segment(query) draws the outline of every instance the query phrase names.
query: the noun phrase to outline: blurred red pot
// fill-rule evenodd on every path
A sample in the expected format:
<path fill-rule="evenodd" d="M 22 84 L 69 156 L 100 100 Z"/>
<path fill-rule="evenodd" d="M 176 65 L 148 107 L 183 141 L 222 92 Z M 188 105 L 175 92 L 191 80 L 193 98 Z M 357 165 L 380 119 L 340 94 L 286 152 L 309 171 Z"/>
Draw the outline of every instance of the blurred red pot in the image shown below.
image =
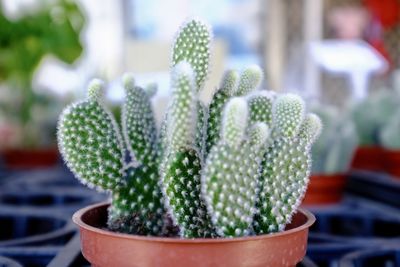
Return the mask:
<path fill-rule="evenodd" d="M 384 169 L 383 164 L 383 150 L 381 147 L 377 146 L 366 146 L 364 147 L 358 147 L 356 150 L 351 166 L 354 169 L 366 170 L 375 171 L 381 171 Z"/>
<path fill-rule="evenodd" d="M 385 149 L 383 153 L 384 153 L 384 163 L 385 171 L 395 177 L 400 179 L 400 150 L 391 150 Z"/>
<path fill-rule="evenodd" d="M 1 156 L 4 162 L 5 167 L 9 169 L 28 169 L 48 167 L 54 166 L 58 162 L 59 156 L 58 150 L 55 146 L 50 148 L 26 149 L 21 149 L 13 148 L 5 149 L 1 152 Z"/>
<path fill-rule="evenodd" d="M 334 174 L 330 175 L 318 174 L 313 174 L 310 179 L 307 191 L 302 203 L 304 205 L 317 205 L 332 204 L 340 202 L 342 198 L 344 189 L 347 179 L 346 174 Z"/>

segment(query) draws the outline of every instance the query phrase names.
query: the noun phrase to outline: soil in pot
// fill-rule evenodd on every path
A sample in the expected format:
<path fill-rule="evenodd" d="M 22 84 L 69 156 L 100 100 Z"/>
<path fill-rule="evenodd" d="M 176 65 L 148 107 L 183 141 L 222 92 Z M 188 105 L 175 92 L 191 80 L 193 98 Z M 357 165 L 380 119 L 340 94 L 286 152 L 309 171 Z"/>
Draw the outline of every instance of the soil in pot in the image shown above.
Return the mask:
<path fill-rule="evenodd" d="M 115 266 L 124 267 L 162 266 L 166 267 L 173 266 L 202 266 L 235 267 L 244 266 L 248 267 L 281 266 L 294 266 L 301 261 L 306 252 L 307 245 L 308 229 L 315 222 L 315 217 L 309 212 L 301 210 L 294 216 L 292 222 L 284 232 L 274 234 L 239 238 L 196 239 L 163 238 L 139 236 L 115 233 L 110 231 L 104 230 L 106 222 L 108 203 L 101 203 L 82 209 L 74 214 L 73 219 L 80 229 L 82 250 L 84 257 L 95 267 Z"/>
<path fill-rule="evenodd" d="M 382 158 L 383 154 L 383 150 L 381 147 L 377 146 L 366 146 L 364 147 L 358 147 L 355 152 L 351 166 L 354 169 L 366 170 L 375 171 L 382 171 L 383 169 L 383 163 Z"/>
<path fill-rule="evenodd" d="M 391 150 L 385 149 L 384 152 L 384 163 L 385 171 L 395 177 L 400 179 L 400 150 Z"/>
<path fill-rule="evenodd" d="M 57 148 L 45 148 L 29 150 L 30 149 L 7 149 L 2 152 L 2 157 L 6 168 L 11 169 L 31 169 L 36 168 L 49 167 L 53 166 L 57 163 L 59 158 L 59 154 Z"/>
<path fill-rule="evenodd" d="M 318 174 L 313 174 L 311 176 L 306 195 L 302 203 L 304 205 L 319 205 L 334 204 L 340 202 L 342 198 L 345 185 L 348 177 L 344 174 L 334 174 L 330 175 Z"/>

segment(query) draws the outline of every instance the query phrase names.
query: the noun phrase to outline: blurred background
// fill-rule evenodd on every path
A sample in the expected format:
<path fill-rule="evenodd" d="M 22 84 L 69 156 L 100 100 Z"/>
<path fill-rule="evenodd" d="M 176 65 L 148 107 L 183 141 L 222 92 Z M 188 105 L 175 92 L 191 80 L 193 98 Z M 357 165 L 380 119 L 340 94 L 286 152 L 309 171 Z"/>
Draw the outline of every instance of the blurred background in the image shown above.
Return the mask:
<path fill-rule="evenodd" d="M 324 124 L 323 134 L 313 150 L 313 168 L 310 186 L 303 204 L 312 210 L 318 219 L 310 235 L 308 254 L 302 266 L 400 266 L 400 0 L 168 0 L 113 0 L 0 0 L 0 266 L 86 266 L 80 253 L 78 238 L 69 216 L 78 208 L 107 198 L 79 185 L 60 159 L 55 135 L 58 115 L 67 104 L 84 97 L 88 80 L 96 77 L 107 81 L 106 102 L 117 116 L 124 96 L 120 78 L 125 71 L 133 72 L 138 85 L 158 84 L 158 91 L 154 101 L 157 120 L 161 119 L 170 95 L 169 77 L 171 47 L 176 30 L 183 21 L 195 15 L 212 24 L 214 36 L 210 76 L 202 93 L 203 100 L 208 102 L 224 71 L 231 68 L 240 70 L 253 63 L 262 66 L 265 76 L 263 88 L 281 92 L 296 92 L 306 99 L 312 111 L 320 115 Z"/>

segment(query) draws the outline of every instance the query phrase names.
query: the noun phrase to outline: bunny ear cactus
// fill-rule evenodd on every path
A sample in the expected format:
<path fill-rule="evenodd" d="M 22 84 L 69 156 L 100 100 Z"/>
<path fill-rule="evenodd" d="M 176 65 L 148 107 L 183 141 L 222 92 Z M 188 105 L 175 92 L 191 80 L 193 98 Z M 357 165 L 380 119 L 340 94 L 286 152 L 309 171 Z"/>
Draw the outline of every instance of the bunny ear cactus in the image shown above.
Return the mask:
<path fill-rule="evenodd" d="M 201 91 L 209 73 L 210 50 L 212 35 L 210 26 L 206 23 L 199 19 L 191 19 L 182 25 L 177 34 L 173 48 L 172 55 L 172 65 L 173 67 L 183 61 L 189 63 L 193 70 L 195 82 L 195 91 L 197 92 Z M 197 99 L 197 121 L 196 142 L 202 156 L 205 154 L 205 130 L 208 113 L 205 106 L 200 99 Z"/>
<path fill-rule="evenodd" d="M 215 144 L 219 138 L 221 119 L 224 107 L 231 97 L 236 96 L 242 96 L 255 90 L 261 82 L 263 76 L 262 71 L 258 66 L 252 66 L 245 69 L 239 77 L 237 72 L 232 70 L 225 73 L 221 86 L 217 90 L 214 94 L 209 107 L 209 115 L 207 125 L 206 148 L 206 152 L 208 153 L 213 145 Z"/>
<path fill-rule="evenodd" d="M 313 164 L 312 172 L 318 174 L 331 174 L 346 173 L 348 170 L 358 143 L 358 138 L 354 123 L 346 115 L 340 114 L 337 110 L 332 107 L 319 105 L 315 105 L 311 110 L 317 114 L 321 119 L 324 125 L 324 127 L 318 140 L 313 146 L 312 152 Z"/>
<path fill-rule="evenodd" d="M 172 61 L 172 66 L 176 66 L 179 62 L 186 61 L 191 65 L 195 74 L 195 78 L 196 90 L 199 91 L 202 87 L 208 75 L 209 71 L 210 49 L 210 44 L 212 36 L 210 27 L 204 22 L 198 19 L 192 19 L 183 24 L 178 32 L 173 48 Z"/>
<path fill-rule="evenodd" d="M 241 73 L 237 88 L 234 92 L 235 96 L 242 96 L 246 95 L 254 90 L 260 85 L 263 78 L 263 74 L 262 71 L 259 66 L 254 65 L 247 68 Z"/>
<path fill-rule="evenodd" d="M 193 70 L 189 64 L 185 62 L 181 62 L 174 68 L 172 77 L 173 91 L 172 105 L 168 111 L 168 118 L 167 139 L 169 144 L 168 153 L 165 158 L 162 169 L 162 179 L 164 186 L 164 193 L 166 196 L 166 203 L 175 222 L 180 226 L 181 236 L 190 238 L 197 237 L 207 237 L 211 236 L 213 232 L 204 203 L 200 196 L 200 172 L 202 168 L 203 160 L 195 141 L 195 135 L 197 116 L 197 93 L 195 87 Z"/>
<path fill-rule="evenodd" d="M 133 160 L 127 170 L 126 180 L 128 185 L 113 193 L 114 205 L 111 206 L 109 212 L 109 228 L 121 231 L 121 225 L 123 225 L 124 232 L 134 232 L 138 224 L 144 223 L 147 225 L 139 227 L 141 233 L 157 234 L 162 232 L 164 207 L 162 201 L 162 194 L 159 185 L 156 145 L 157 147 L 156 130 L 156 126 L 150 99 L 153 90 L 145 90 L 135 85 L 132 74 L 125 74 L 123 78 L 123 83 L 126 94 L 126 100 L 123 105 L 122 110 L 122 131 L 127 148 Z"/>
<path fill-rule="evenodd" d="M 399 110 L 393 114 L 390 118 L 388 122 L 383 128 L 380 133 L 380 141 L 383 146 L 388 149 L 392 150 L 396 150 L 400 149 L 400 137 L 399 139 L 400 133 L 400 110 Z"/>
<path fill-rule="evenodd" d="M 317 116 L 310 114 L 306 115 L 303 101 L 296 95 L 278 95 L 258 89 L 263 77 L 261 69 L 256 66 L 247 67 L 240 75 L 233 70 L 226 73 L 210 104 L 206 105 L 199 100 L 199 93 L 208 74 L 211 36 L 209 26 L 197 19 L 186 22 L 180 29 L 173 47 L 171 84 L 173 89 L 171 102 L 158 133 L 150 100 L 157 90 L 157 85 L 151 84 L 143 88 L 136 85 L 132 75 L 128 74 L 122 78 L 127 97 L 122 108 L 122 129 L 119 129 L 113 117 L 102 103 L 103 83 L 97 80 L 90 84 L 87 99 L 71 105 L 62 113 L 58 127 L 59 147 L 68 166 L 82 182 L 92 187 L 111 193 L 111 204 L 108 211 L 108 229 L 133 234 L 162 236 L 171 235 L 171 219 L 179 231 L 180 236 L 185 238 L 245 236 L 280 231 L 290 220 L 304 194 L 310 171 L 310 149 L 321 128 L 321 124 Z"/>
<path fill-rule="evenodd" d="M 251 234 L 251 225 L 255 211 L 255 205 L 257 200 L 258 190 L 259 168 L 261 161 L 263 152 L 262 148 L 268 136 L 268 129 L 267 125 L 261 122 L 254 125 L 251 129 L 249 137 L 245 137 L 248 118 L 248 108 L 245 100 L 238 98 L 233 98 L 226 106 L 222 124 L 221 140 L 212 149 L 208 157 L 203 177 L 203 191 L 207 204 L 208 209 L 212 215 L 212 221 L 219 236 L 225 236 L 229 237 L 240 236 L 245 236 Z"/>
<path fill-rule="evenodd" d="M 89 86 L 87 100 L 73 104 L 64 110 L 60 118 L 58 128 L 58 137 L 60 150 L 68 166 L 82 182 L 90 187 L 95 187 L 100 190 L 110 191 L 112 195 L 112 204 L 109 209 L 108 228 L 124 232 L 157 235 L 161 233 L 163 208 L 161 204 L 161 193 L 158 188 L 157 175 L 158 169 L 154 164 L 154 160 L 152 148 L 153 144 L 152 120 L 148 118 L 148 101 L 142 89 L 133 87 L 133 80 L 124 82 L 128 92 L 128 100 L 124 107 L 123 118 L 123 126 L 124 136 L 134 155 L 141 155 L 136 169 L 128 168 L 124 161 L 125 151 L 120 132 L 114 119 L 109 111 L 105 108 L 101 102 L 103 83 L 95 79 Z M 132 119 L 129 114 L 134 114 L 137 119 Z"/>
<path fill-rule="evenodd" d="M 260 188 L 259 199 L 257 204 L 258 210 L 253 224 L 255 232 L 259 234 L 279 231 L 283 230 L 284 226 L 290 221 L 294 211 L 299 206 L 307 185 L 311 166 L 310 152 L 311 146 L 315 139 L 319 134 L 321 127 L 321 123 L 319 119 L 316 115 L 310 114 L 304 118 L 305 108 L 303 100 L 297 96 L 290 94 L 279 96 L 273 105 L 273 120 L 275 129 L 279 136 L 268 149 L 266 153 L 262 164 L 263 170 L 260 181 Z"/>
<path fill-rule="evenodd" d="M 220 130 L 221 118 L 224 106 L 228 100 L 232 97 L 234 88 L 235 89 L 239 76 L 236 71 L 231 70 L 225 73 L 221 84 L 214 94 L 209 107 L 209 116 L 207 122 L 207 140 L 205 140 L 206 144 L 206 152 L 208 153 L 213 145 L 215 144 L 219 137 Z"/>
<path fill-rule="evenodd" d="M 268 125 L 272 125 L 272 107 L 276 97 L 276 93 L 269 91 L 263 90 L 249 95 L 248 100 L 249 109 L 250 115 L 249 113 L 250 124 L 253 124 L 257 122 L 262 122 Z"/>
<path fill-rule="evenodd" d="M 89 86 L 87 99 L 83 101 L 76 103 L 66 108 L 61 115 L 58 126 L 58 139 L 60 150 L 68 166 L 82 183 L 86 184 L 99 190 L 112 191 L 117 189 L 127 183 L 123 178 L 124 159 L 122 138 L 116 123 L 110 112 L 105 108 L 101 102 L 101 97 L 104 85 L 100 80 L 93 80 Z"/>
<path fill-rule="evenodd" d="M 399 95 L 396 91 L 392 91 L 387 89 L 381 89 L 375 92 L 374 92 L 361 102 L 355 104 L 352 111 L 352 117 L 359 137 L 360 145 L 367 146 L 379 145 L 379 132 L 382 127 L 388 123 L 388 120 L 391 116 L 398 109 Z"/>

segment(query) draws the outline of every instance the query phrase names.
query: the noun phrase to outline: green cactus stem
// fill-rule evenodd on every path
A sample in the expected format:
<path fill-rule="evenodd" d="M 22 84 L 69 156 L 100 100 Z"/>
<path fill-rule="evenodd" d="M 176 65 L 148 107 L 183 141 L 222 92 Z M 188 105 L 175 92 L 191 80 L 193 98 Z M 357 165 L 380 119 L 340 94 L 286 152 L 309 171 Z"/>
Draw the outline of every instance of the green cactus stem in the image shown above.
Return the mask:
<path fill-rule="evenodd" d="M 122 126 L 124 137 L 132 156 L 141 164 L 149 165 L 147 167 L 154 167 L 154 159 L 156 155 L 155 151 L 156 147 L 156 125 L 149 96 L 145 90 L 139 87 L 134 85 L 134 80 L 132 74 L 124 74 L 123 81 L 126 94 L 126 100 L 123 105 L 122 112 Z"/>
<path fill-rule="evenodd" d="M 150 100 L 150 94 L 143 89 L 134 85 L 134 80 L 132 74 L 125 74 L 123 78 L 123 82 L 126 93 L 126 100 L 123 105 L 122 110 L 122 127 L 126 144 L 133 160 L 132 165 L 125 178 L 128 182 L 127 186 L 113 192 L 114 205 L 110 206 L 108 225 L 112 229 L 131 233 L 138 230 L 137 233 L 156 234 L 161 232 L 163 219 L 164 209 L 161 189 L 159 183 L 159 177 L 157 161 L 156 125 Z"/>
<path fill-rule="evenodd" d="M 206 140 L 207 126 L 208 116 L 209 116 L 207 108 L 202 101 L 198 100 L 197 103 L 197 121 L 196 125 L 195 142 L 196 145 L 199 149 L 200 154 L 202 159 L 206 158 L 205 157 L 206 151 Z"/>
<path fill-rule="evenodd" d="M 235 96 L 242 96 L 246 95 L 256 89 L 260 85 L 263 78 L 263 73 L 260 67 L 255 65 L 254 65 L 247 68 L 241 73 L 237 88 L 236 88 L 235 92 Z"/>
<path fill-rule="evenodd" d="M 262 122 L 268 125 L 272 125 L 272 106 L 276 96 L 275 92 L 270 91 L 262 90 L 252 94 L 250 94 L 248 98 L 249 112 L 250 125 L 251 125 L 257 122 Z"/>
<path fill-rule="evenodd" d="M 321 123 L 318 117 L 310 114 L 304 120 L 304 102 L 298 97 L 294 95 L 288 94 L 279 97 L 274 104 L 273 111 L 273 120 L 277 131 L 280 135 L 269 148 L 264 158 L 263 167 L 263 171 L 260 181 L 260 194 L 258 204 L 258 210 L 253 224 L 255 232 L 259 234 L 278 231 L 282 231 L 285 225 L 290 221 L 294 211 L 301 202 L 301 198 L 306 189 L 310 173 L 311 161 L 310 149 L 312 143 L 320 132 Z"/>
<path fill-rule="evenodd" d="M 58 125 L 58 144 L 62 155 L 67 165 L 74 173 L 77 178 L 83 183 L 100 190 L 112 191 L 126 184 L 123 178 L 122 180 L 124 163 L 123 158 L 123 145 L 121 135 L 114 119 L 109 111 L 105 108 L 101 102 L 101 97 L 103 89 L 103 83 L 98 80 L 94 80 L 89 84 L 88 96 L 86 100 L 71 105 L 64 110 L 60 117 Z"/>
<path fill-rule="evenodd" d="M 234 98 L 227 104 L 223 119 L 223 124 L 221 136 L 221 141 L 213 147 L 208 157 L 203 176 L 202 191 L 218 235 L 227 237 L 244 236 L 251 234 L 251 225 L 253 220 L 258 193 L 259 168 L 262 158 L 262 145 L 265 143 L 268 136 L 268 127 L 263 123 L 257 123 L 251 129 L 249 138 L 245 138 L 245 133 L 247 126 L 247 105 L 245 99 Z"/>
<path fill-rule="evenodd" d="M 132 234 L 147 235 L 152 235 L 156 236 L 165 234 L 163 231 L 165 210 L 164 210 L 162 193 L 158 183 L 158 170 L 150 169 L 145 166 L 141 166 L 134 168 L 129 168 L 126 173 L 127 186 L 121 187 L 114 191 L 112 195 L 112 204 L 108 210 L 109 214 L 107 224 L 109 229 L 114 231 Z"/>
<path fill-rule="evenodd" d="M 206 146 L 206 154 L 210 151 L 211 147 L 216 143 L 219 137 L 222 113 L 225 105 L 232 96 L 243 96 L 255 90 L 260 84 L 263 76 L 262 71 L 258 66 L 250 66 L 243 71 L 239 77 L 237 71 L 229 71 L 225 73 L 221 86 L 214 94 L 209 107 L 209 116 L 207 125 Z"/>
<path fill-rule="evenodd" d="M 166 204 L 175 223 L 179 225 L 181 236 L 189 238 L 200 237 L 210 237 L 214 233 L 204 203 L 200 196 L 200 172 L 202 168 L 202 160 L 198 149 L 195 145 L 195 135 L 197 111 L 197 94 L 195 90 L 194 75 L 191 66 L 185 62 L 181 62 L 174 68 L 172 80 L 174 90 L 173 95 L 172 103 L 168 112 L 168 125 L 167 134 L 170 146 L 162 168 L 162 173 L 164 188 L 164 192 L 166 199 Z"/>
<path fill-rule="evenodd" d="M 209 70 L 210 50 L 210 46 L 212 35 L 210 28 L 206 23 L 198 19 L 191 19 L 182 25 L 177 34 L 173 48 L 172 59 L 172 66 L 175 66 L 182 61 L 188 62 L 193 68 L 195 75 L 196 90 L 200 91 L 207 77 Z"/>
<path fill-rule="evenodd" d="M 208 153 L 213 145 L 216 143 L 219 137 L 221 129 L 220 129 L 222 113 L 225 105 L 232 96 L 233 94 L 239 78 L 239 75 L 237 71 L 230 70 L 225 73 L 222 82 L 220 86 L 216 91 L 213 96 L 209 106 L 209 114 L 208 121 L 206 127 L 207 127 L 206 142 L 206 153 Z"/>

